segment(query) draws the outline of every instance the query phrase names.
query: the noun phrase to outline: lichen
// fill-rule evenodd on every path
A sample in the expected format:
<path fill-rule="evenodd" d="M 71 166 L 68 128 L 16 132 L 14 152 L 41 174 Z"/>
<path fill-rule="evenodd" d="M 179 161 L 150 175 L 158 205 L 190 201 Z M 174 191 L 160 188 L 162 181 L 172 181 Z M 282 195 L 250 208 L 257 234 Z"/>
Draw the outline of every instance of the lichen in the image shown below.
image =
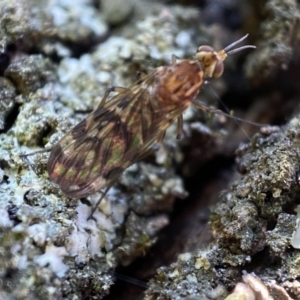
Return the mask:
<path fill-rule="evenodd" d="M 264 14 L 266 18 L 262 24 L 260 24 L 260 30 L 262 37 L 261 42 L 258 46 L 258 50 L 255 55 L 250 55 L 246 67 L 248 75 L 257 84 L 263 84 L 272 77 L 274 78 L 280 69 L 287 69 L 294 56 L 294 50 L 299 44 L 299 34 L 298 36 L 300 16 L 297 1 L 291 0 L 286 1 L 276 0 L 269 0 L 264 7 Z"/>
<path fill-rule="evenodd" d="M 5 121 L 10 112 L 13 110 L 15 103 L 16 89 L 9 79 L 1 77 L 0 78 L 0 100 L 1 98 L 0 105 L 0 130 L 4 130 L 6 123 Z"/>
<path fill-rule="evenodd" d="M 286 300 L 298 294 L 296 287 L 292 292 L 283 290 L 286 282 L 299 276 L 298 265 L 299 254 L 297 250 L 291 251 L 291 241 L 296 225 L 295 211 L 288 209 L 298 202 L 299 188 L 295 178 L 299 163 L 299 134 L 300 118 L 295 118 L 281 131 L 274 131 L 267 135 L 259 134 L 253 137 L 246 154 L 244 153 L 242 157 L 246 171 L 245 175 L 233 183 L 230 191 L 223 193 L 221 200 L 213 210 L 211 217 L 210 224 L 214 237 L 214 241 L 209 248 L 192 254 L 188 262 L 179 260 L 168 268 L 161 268 L 158 272 L 164 276 L 158 275 L 162 279 L 152 283 L 147 293 L 160 299 L 176 299 L 187 295 L 181 293 L 182 286 L 187 284 L 187 274 L 197 274 L 197 283 L 189 283 L 189 287 L 183 290 L 191 291 L 187 294 L 193 297 L 206 297 L 208 291 L 219 285 L 232 288 L 238 277 L 242 277 L 242 270 L 252 265 L 255 271 L 255 263 L 259 263 L 256 271 L 265 283 L 259 291 L 250 284 L 251 289 L 241 284 L 237 284 L 235 290 L 225 299 L 272 299 L 270 286 L 276 281 L 278 288 L 273 287 L 273 293 L 280 293 L 286 295 Z M 264 259 L 256 261 L 255 254 L 270 257 L 278 262 L 272 266 Z M 268 296 L 261 295 L 266 292 Z M 272 224 L 277 225 L 272 229 Z M 261 279 L 255 279 L 258 283 Z M 168 285 L 168 289 L 162 289 Z M 259 298 L 253 298 L 255 294 Z"/>
<path fill-rule="evenodd" d="M 0 137 L 1 218 L 0 223 L 2 235 L 0 241 L 2 255 L 1 288 L 5 298 L 9 293 L 15 299 L 29 298 L 34 299 L 81 299 L 88 298 L 101 299 L 108 293 L 113 281 L 109 272 L 121 263 L 125 265 L 144 254 L 155 241 L 157 232 L 169 223 L 169 215 L 176 197 L 186 198 L 181 177 L 176 176 L 171 161 L 162 159 L 159 166 L 141 163 L 124 173 L 118 184 L 111 189 L 91 219 L 87 220 L 93 205 L 98 201 L 100 193 L 93 195 L 84 201 L 78 201 L 67 197 L 49 181 L 47 171 L 48 152 L 22 158 L 19 156 L 44 146 L 49 149 L 76 123 L 86 115 L 84 110 L 97 107 L 108 84 L 130 85 L 135 79 L 135 75 L 128 76 L 129 58 L 147 58 L 154 37 L 160 46 L 152 52 L 155 58 L 170 60 L 170 56 L 176 36 L 179 32 L 176 19 L 169 19 L 171 26 L 166 25 L 164 16 L 154 14 L 137 24 L 135 38 L 112 37 L 78 59 L 70 46 L 83 41 L 92 42 L 106 33 L 106 27 L 96 9 L 85 1 L 75 6 L 70 2 L 58 3 L 52 1 L 36 6 L 35 16 L 29 2 L 23 1 L 17 5 L 4 1 L 0 6 L 6 15 L 1 17 L 4 25 L 1 37 L 3 50 L 22 37 L 24 53 L 10 53 L 10 59 L 3 75 L 3 94 L 9 101 L 3 109 L 2 125 L 11 111 L 18 104 L 20 110 L 15 119 Z M 149 27 L 164 25 L 158 32 Z M 13 35 L 13 26 L 19 27 L 18 34 Z M 83 110 L 78 115 L 73 110 Z M 20 13 L 19 8 L 24 10 L 24 15 Z M 27 49 L 36 54 L 26 53 Z"/>
<path fill-rule="evenodd" d="M 206 183 L 206 173 L 198 180 L 199 169 L 207 163 L 208 169 L 215 169 L 214 159 L 224 155 L 231 156 L 238 139 L 232 130 L 227 139 L 227 118 L 220 115 L 211 116 L 191 108 L 185 113 L 182 141 L 176 141 L 176 124 L 168 130 L 163 146 L 145 161 L 138 163 L 127 169 L 99 206 L 92 219 L 87 220 L 92 208 L 101 196 L 100 192 L 80 201 L 69 198 L 50 182 L 47 173 L 48 152 L 22 158 L 21 154 L 55 145 L 65 133 L 86 116 L 86 111 L 97 108 L 108 85 L 130 86 L 136 79 L 136 70 L 149 72 L 153 66 L 171 64 L 171 54 L 192 59 L 199 44 L 212 44 L 217 50 L 241 36 L 241 30 L 235 33 L 221 25 L 205 25 L 201 22 L 210 15 L 207 9 L 200 14 L 197 9 L 143 1 L 124 8 L 125 15 L 118 19 L 125 25 L 108 30 L 107 17 L 100 14 L 94 1 L 27 1 L 5 0 L 0 3 L 0 71 L 1 75 L 0 134 L 0 280 L 0 299 L 100 299 L 109 293 L 114 281 L 110 272 L 120 265 L 127 266 L 137 258 L 145 256 L 159 238 L 158 232 L 173 221 L 171 216 L 176 198 L 185 199 L 187 195 L 181 176 L 185 176 L 187 185 L 192 177 L 196 177 L 195 185 L 205 185 L 208 190 L 218 190 Z M 279 296 L 299 299 L 299 256 L 297 250 L 290 246 L 297 222 L 294 209 L 299 202 L 297 176 L 299 161 L 299 118 L 294 118 L 287 127 L 260 131 L 240 153 L 240 159 L 244 175 L 233 183 L 231 189 L 223 193 L 210 218 L 210 224 L 213 235 L 210 246 L 205 248 L 199 235 L 189 242 L 176 227 L 179 244 L 196 245 L 196 250 L 182 252 L 175 263 L 159 269 L 156 279 L 152 280 L 146 293 L 149 299 L 223 299 L 238 291 L 249 293 L 256 293 L 245 280 L 243 270 L 252 269 L 258 286 L 272 297 Z M 297 36 L 291 40 L 291 31 L 297 31 L 299 13 L 295 2 L 269 1 L 267 5 L 274 14 L 269 16 L 264 26 L 265 37 L 249 61 L 247 68 L 250 78 L 262 86 L 266 77 L 290 63 L 297 47 Z M 202 211 L 197 211 L 189 220 L 189 233 L 197 228 L 199 233 L 206 219 Z M 252 96 L 238 78 L 230 84 L 238 88 L 238 101 Z M 238 56 L 227 61 L 228 70 L 233 74 L 241 65 Z M 220 96 L 228 88 L 221 79 L 211 84 Z M 212 98 L 203 87 L 200 96 L 201 100 Z M 277 90 L 266 99 L 260 95 L 260 100 L 276 99 Z M 205 195 L 203 202 L 211 206 L 210 197 Z M 272 110 L 268 107 L 268 114 L 263 114 L 267 122 Z M 218 5 L 218 1 L 211 1 L 208 8 Z M 177 249 L 175 244 L 167 243 L 167 247 Z M 156 257 L 161 264 L 162 252 Z"/>

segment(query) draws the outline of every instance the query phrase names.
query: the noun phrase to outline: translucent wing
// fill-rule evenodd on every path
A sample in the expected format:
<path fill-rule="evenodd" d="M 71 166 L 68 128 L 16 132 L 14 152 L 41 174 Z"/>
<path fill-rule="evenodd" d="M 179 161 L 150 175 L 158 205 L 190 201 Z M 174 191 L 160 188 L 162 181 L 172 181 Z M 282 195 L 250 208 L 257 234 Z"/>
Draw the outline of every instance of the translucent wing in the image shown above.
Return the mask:
<path fill-rule="evenodd" d="M 97 109 L 77 125 L 61 139 L 51 152 L 48 164 L 48 172 L 51 180 L 60 186 L 63 192 L 68 196 L 78 198 L 85 197 L 113 183 L 122 173 L 126 168 L 138 160 L 145 152 L 151 143 L 155 141 L 159 135 L 161 122 L 157 122 L 157 118 L 164 118 L 166 112 L 158 107 L 156 102 L 151 93 L 153 81 L 155 77 L 155 72 L 146 77 L 142 82 L 138 82 L 128 89 L 125 89 L 102 106 Z"/>
<path fill-rule="evenodd" d="M 203 74 L 200 63 L 186 60 L 178 62 L 174 61 L 171 66 L 157 68 L 150 74 L 144 77 L 129 88 L 119 88 L 120 93 L 106 103 L 100 106 L 84 120 L 74 127 L 52 150 L 48 164 L 48 172 L 51 180 L 60 186 L 65 195 L 78 198 L 87 196 L 103 188 L 108 187 L 120 176 L 125 169 L 145 155 L 150 145 L 160 137 L 173 121 L 179 118 L 184 110 L 188 107 L 196 96 L 203 81 Z"/>

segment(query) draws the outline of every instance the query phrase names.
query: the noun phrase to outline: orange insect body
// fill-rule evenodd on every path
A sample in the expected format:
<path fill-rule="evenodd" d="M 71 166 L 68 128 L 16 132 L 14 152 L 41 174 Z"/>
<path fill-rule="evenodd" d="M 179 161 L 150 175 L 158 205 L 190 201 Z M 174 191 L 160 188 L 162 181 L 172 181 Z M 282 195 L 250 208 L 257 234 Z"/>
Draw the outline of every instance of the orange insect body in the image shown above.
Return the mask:
<path fill-rule="evenodd" d="M 209 46 L 202 46 L 198 48 L 195 61 L 191 60 L 178 60 L 172 55 L 172 64 L 168 66 L 160 66 L 148 75 L 144 75 L 129 88 L 114 87 L 107 91 L 97 109 L 88 116 L 63 137 L 52 149 L 48 164 L 48 171 L 50 179 L 59 186 L 66 195 L 77 198 L 83 198 L 104 188 L 104 193 L 93 210 L 91 215 L 107 192 L 126 168 L 146 156 L 151 145 L 156 142 L 160 143 L 163 139 L 166 130 L 174 120 L 178 120 L 177 136 L 180 136 L 182 128 L 182 113 L 192 104 L 205 111 L 212 111 L 194 100 L 205 80 L 212 77 L 217 78 L 223 73 L 223 61 L 228 55 L 246 48 L 256 48 L 252 46 L 245 46 L 229 51 L 233 47 L 247 37 L 246 36 L 221 51 L 217 52 Z M 108 96 L 111 91 L 119 92 L 112 99 L 106 102 Z"/>

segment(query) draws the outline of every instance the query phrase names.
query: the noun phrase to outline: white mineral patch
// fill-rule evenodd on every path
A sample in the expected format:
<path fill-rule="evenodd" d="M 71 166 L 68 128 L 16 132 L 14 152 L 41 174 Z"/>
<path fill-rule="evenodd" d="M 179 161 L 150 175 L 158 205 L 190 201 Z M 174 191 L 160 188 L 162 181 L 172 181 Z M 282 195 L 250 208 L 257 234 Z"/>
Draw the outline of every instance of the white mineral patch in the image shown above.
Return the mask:
<path fill-rule="evenodd" d="M 188 275 L 187 276 L 187 280 L 190 282 L 197 283 L 198 281 L 196 276 L 194 275 L 196 274 L 190 274 Z"/>
<path fill-rule="evenodd" d="M 72 232 L 68 238 L 68 241 L 66 246 L 67 250 L 68 251 L 70 256 L 75 257 L 76 263 L 78 264 L 86 262 L 90 261 L 89 260 L 89 255 L 87 247 L 87 245 L 89 237 L 87 233 L 88 232 L 81 232 L 74 224 L 74 228 Z"/>
<path fill-rule="evenodd" d="M 128 18 L 133 9 L 135 0 L 109 0 L 111 1 L 106 0 L 102 0 L 101 3 L 101 11 L 105 18 L 108 23 L 114 25 L 118 24 L 122 22 Z"/>
<path fill-rule="evenodd" d="M 182 30 L 177 35 L 175 39 L 176 44 L 181 48 L 183 48 L 188 47 L 191 43 L 191 36 L 189 32 Z"/>
<path fill-rule="evenodd" d="M 154 236 L 159 230 L 163 228 L 167 225 L 169 224 L 169 219 L 168 215 L 166 215 L 162 214 L 154 217 L 149 218 L 147 222 L 146 231 L 150 236 Z"/>
<path fill-rule="evenodd" d="M 103 83 L 107 84 L 112 82 L 112 77 L 110 73 L 105 71 L 104 71 L 97 73 L 95 76 L 95 77 L 100 83 L 105 84 Z"/>
<path fill-rule="evenodd" d="M 119 53 L 124 46 L 128 43 L 131 43 L 131 41 L 126 39 L 122 37 L 116 37 L 113 36 L 108 39 L 105 43 L 99 45 L 93 55 L 93 56 L 97 58 L 97 60 L 104 61 L 108 64 L 110 64 L 114 65 L 119 59 Z"/>
<path fill-rule="evenodd" d="M 300 223 L 297 228 L 294 232 L 292 236 L 291 243 L 292 247 L 294 247 L 296 249 L 300 249 Z"/>
<path fill-rule="evenodd" d="M 125 171 L 126 172 L 137 172 L 138 170 L 138 164 L 134 163 L 134 164 L 128 167 Z"/>
<path fill-rule="evenodd" d="M 211 132 L 210 128 L 199 122 L 195 122 L 191 124 L 191 128 L 198 131 L 199 132 L 203 133 L 204 134 L 210 135 L 212 134 L 212 130 Z"/>
<path fill-rule="evenodd" d="M 23 205 L 24 201 L 24 193 L 28 190 L 30 186 L 37 186 L 37 177 L 32 170 L 21 177 L 21 183 L 19 179 L 19 176 L 15 170 L 7 169 L 3 170 L 10 181 L 1 183 L 0 196 L 1 201 L 0 202 L 0 207 L 5 209 L 6 209 L 7 203 L 12 203 L 17 206 Z M 25 181 L 30 178 L 30 183 Z M 2 204 L 6 206 L 2 207 Z M 1 213 L 1 217 L 3 216 Z"/>
<path fill-rule="evenodd" d="M 176 269 L 172 272 L 168 273 L 168 277 L 170 278 L 174 278 L 179 276 L 179 274 L 180 274 L 178 269 Z"/>
<path fill-rule="evenodd" d="M 71 234 L 68 238 L 67 250 L 72 257 L 73 255 L 76 259 L 76 263 L 87 262 L 92 253 L 92 257 L 97 255 L 102 257 L 101 247 L 101 243 L 100 239 L 95 239 L 95 232 L 97 232 L 97 228 L 93 220 L 87 220 L 90 213 L 90 208 L 85 205 L 79 205 L 76 209 L 78 215 L 76 224 L 74 224 L 74 229 Z M 89 247 L 91 236 L 93 236 L 93 247 Z"/>
<path fill-rule="evenodd" d="M 119 52 L 119 56 L 124 59 L 129 59 L 133 56 L 133 52 L 136 45 L 134 42 L 130 41 L 128 41 L 128 42 L 124 44 L 122 48 L 121 48 Z"/>
<path fill-rule="evenodd" d="M 192 254 L 189 252 L 188 252 L 178 255 L 178 260 L 184 261 L 188 261 L 192 258 Z"/>
<path fill-rule="evenodd" d="M 58 6 L 54 6 L 51 10 L 52 15 L 54 24 L 57 26 L 61 26 L 65 23 L 67 22 L 67 16 L 66 12 L 63 8 Z"/>
<path fill-rule="evenodd" d="M 91 31 L 98 36 L 103 36 L 107 31 L 107 26 L 101 18 L 99 14 L 97 9 L 87 5 L 86 1 L 76 1 L 76 5 L 74 5 L 74 1 L 70 0 L 51 0 L 49 7 L 49 12 L 51 13 L 55 26 L 60 27 L 64 26 L 73 21 L 78 19 L 78 24 L 83 25 Z"/>
<path fill-rule="evenodd" d="M 38 223 L 40 224 L 35 224 L 30 226 L 28 229 L 28 233 L 29 235 L 37 245 L 42 246 L 45 244 L 47 236 L 47 231 L 46 224 L 44 223 Z"/>
<path fill-rule="evenodd" d="M 156 46 L 157 45 L 150 45 L 149 48 L 150 52 L 149 50 L 151 58 L 156 59 L 162 59 L 162 54 L 158 49 Z"/>
<path fill-rule="evenodd" d="M 111 233 L 114 232 L 114 226 L 111 218 L 107 215 L 103 213 L 96 211 L 93 216 L 93 217 L 96 221 L 97 225 L 97 227 L 102 229 L 103 230 Z"/>
<path fill-rule="evenodd" d="M 91 258 L 102 257 L 106 254 L 105 253 L 112 249 L 114 245 L 113 242 L 116 237 L 116 229 L 124 220 L 128 207 L 126 202 L 121 200 L 113 201 L 103 199 L 99 207 L 95 212 L 92 219 L 87 220 L 91 211 L 91 207 L 81 204 L 76 208 L 77 214 L 77 221 L 74 225 L 74 229 L 68 238 L 67 250 L 71 256 L 75 257 L 77 263 L 86 262 Z M 99 194 L 92 197 L 91 201 L 95 203 L 99 198 Z M 112 190 L 111 196 L 115 193 Z"/>
<path fill-rule="evenodd" d="M 195 269 L 199 269 L 203 268 L 204 270 L 208 270 L 210 267 L 210 263 L 207 256 L 207 253 L 203 252 L 202 254 L 200 251 L 199 256 L 200 257 L 196 257 L 195 264 Z"/>
<path fill-rule="evenodd" d="M 93 76 L 95 72 L 89 55 L 83 55 L 80 59 L 80 60 L 73 58 L 66 58 L 62 60 L 59 66 L 58 71 L 60 82 L 65 83 L 69 82 L 74 78 L 78 76 L 80 76 L 81 73 L 85 73 L 89 74 Z"/>
<path fill-rule="evenodd" d="M 17 244 L 13 244 L 10 249 L 11 253 L 12 254 L 14 258 L 12 262 L 13 264 L 13 268 L 20 269 L 26 269 L 28 265 L 28 256 L 26 255 L 21 255 L 22 251 L 23 250 L 21 245 L 16 243 Z"/>
<path fill-rule="evenodd" d="M 6 228 L 4 227 L 9 228 L 13 226 L 13 222 L 10 220 L 9 215 L 6 209 L 0 208 L 0 227 L 4 228 Z"/>
<path fill-rule="evenodd" d="M 67 252 L 65 248 L 66 247 L 57 247 L 53 245 L 48 245 L 46 248 L 45 254 L 35 257 L 34 260 L 40 267 L 44 267 L 48 265 L 49 265 L 50 269 L 59 277 L 64 277 L 67 270 L 68 270 L 68 266 L 63 263 L 63 257 L 69 254 Z"/>
<path fill-rule="evenodd" d="M 99 206 L 99 210 L 101 211 L 100 215 L 104 215 L 103 214 L 111 219 L 114 226 L 122 224 L 124 221 L 124 219 L 128 209 L 128 204 L 126 200 L 121 197 L 120 196 L 116 189 L 112 188 L 108 191 L 107 195 L 109 200 L 103 199 Z M 95 205 L 99 199 L 99 195 L 101 194 L 96 194 L 92 196 L 90 196 L 89 200 Z M 99 225 L 101 224 L 102 216 L 99 216 Z M 100 226 L 102 229 L 105 229 L 106 224 L 103 228 Z M 96 220 L 97 218 L 97 213 L 95 218 Z M 108 231 L 110 231 L 110 227 L 109 226 Z"/>
<path fill-rule="evenodd" d="M 194 117 L 195 113 L 193 106 L 190 106 L 184 111 L 183 116 L 183 120 L 186 121 L 190 120 Z"/>
<path fill-rule="evenodd" d="M 180 178 L 172 178 L 167 180 L 166 180 L 162 188 L 162 192 L 165 194 L 171 193 L 176 194 L 182 194 L 185 192 L 182 181 Z"/>
<path fill-rule="evenodd" d="M 169 153 L 168 152 L 165 148 L 164 145 L 161 145 L 157 151 L 155 151 L 155 155 L 156 163 L 160 165 L 163 165 L 169 157 Z"/>
<path fill-rule="evenodd" d="M 81 70 L 91 75 L 94 75 L 95 71 L 93 64 L 93 62 L 91 56 L 89 54 L 85 54 L 81 56 L 79 60 L 79 66 Z"/>
<path fill-rule="evenodd" d="M 293 233 L 291 241 L 291 245 L 296 249 L 300 249 L 300 207 L 299 204 L 295 210 L 297 213 L 297 227 L 295 231 Z"/>

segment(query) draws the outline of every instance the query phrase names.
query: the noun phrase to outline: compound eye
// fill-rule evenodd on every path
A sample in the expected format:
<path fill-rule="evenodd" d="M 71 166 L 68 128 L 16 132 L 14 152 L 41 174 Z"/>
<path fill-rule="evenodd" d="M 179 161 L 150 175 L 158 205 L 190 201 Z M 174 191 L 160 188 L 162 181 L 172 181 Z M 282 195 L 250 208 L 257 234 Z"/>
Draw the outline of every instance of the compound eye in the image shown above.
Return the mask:
<path fill-rule="evenodd" d="M 214 69 L 212 76 L 212 77 L 217 78 L 219 78 L 222 74 L 224 70 L 224 66 L 223 61 L 217 61 L 217 62 Z"/>
<path fill-rule="evenodd" d="M 200 46 L 197 50 L 197 53 L 202 52 L 214 52 L 214 49 L 210 46 L 206 45 L 202 45 L 204 46 Z"/>

